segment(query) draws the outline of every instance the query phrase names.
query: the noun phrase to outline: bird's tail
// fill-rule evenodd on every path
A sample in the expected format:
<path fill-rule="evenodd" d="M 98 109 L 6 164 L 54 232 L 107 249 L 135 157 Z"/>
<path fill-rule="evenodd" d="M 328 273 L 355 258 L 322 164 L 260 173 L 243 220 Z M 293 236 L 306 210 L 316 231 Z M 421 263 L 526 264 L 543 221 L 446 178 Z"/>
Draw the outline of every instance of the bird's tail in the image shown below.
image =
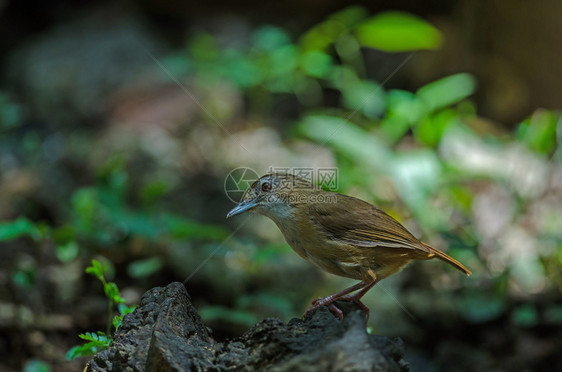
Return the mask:
<path fill-rule="evenodd" d="M 472 274 L 468 269 L 459 262 L 446 254 L 432 247 L 427 244 L 422 242 L 423 245 L 430 250 L 431 253 L 441 260 L 446 262 L 463 272 L 468 276 Z"/>

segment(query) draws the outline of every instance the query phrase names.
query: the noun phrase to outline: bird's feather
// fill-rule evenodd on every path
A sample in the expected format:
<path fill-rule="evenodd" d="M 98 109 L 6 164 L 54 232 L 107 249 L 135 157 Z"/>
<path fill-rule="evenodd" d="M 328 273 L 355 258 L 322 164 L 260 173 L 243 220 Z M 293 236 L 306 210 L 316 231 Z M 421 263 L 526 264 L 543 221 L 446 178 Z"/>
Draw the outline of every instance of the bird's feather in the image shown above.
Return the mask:
<path fill-rule="evenodd" d="M 313 213 L 309 214 L 326 234 L 336 240 L 346 243 L 364 247 L 370 247 L 403 248 L 416 250 L 427 255 L 433 256 L 430 250 L 410 233 L 397 221 L 383 211 L 364 201 L 345 195 L 337 194 L 337 203 L 309 203 L 306 208 L 311 208 Z"/>

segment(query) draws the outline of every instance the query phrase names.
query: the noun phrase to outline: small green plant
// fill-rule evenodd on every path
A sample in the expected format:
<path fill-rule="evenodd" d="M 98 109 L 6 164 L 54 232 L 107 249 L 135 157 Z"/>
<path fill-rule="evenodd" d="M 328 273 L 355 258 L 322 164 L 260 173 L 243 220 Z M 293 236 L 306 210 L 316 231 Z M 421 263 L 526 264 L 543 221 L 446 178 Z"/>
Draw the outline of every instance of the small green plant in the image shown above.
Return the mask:
<path fill-rule="evenodd" d="M 85 272 L 98 278 L 103 284 L 106 297 L 109 299 L 108 308 L 108 316 L 106 332 L 88 332 L 79 334 L 80 338 L 87 341 L 85 344 L 72 347 L 67 353 L 66 357 L 69 360 L 82 356 L 92 355 L 107 348 L 113 340 L 111 336 L 112 326 L 117 331 L 121 324 L 124 316 L 129 313 L 133 312 L 136 306 L 129 307 L 124 304 L 125 300 L 120 295 L 119 289 L 115 283 L 106 281 L 104 274 L 104 269 L 102 264 L 98 261 L 94 259 L 89 267 L 86 268 Z M 113 308 L 117 304 L 118 314 L 113 317 Z"/>

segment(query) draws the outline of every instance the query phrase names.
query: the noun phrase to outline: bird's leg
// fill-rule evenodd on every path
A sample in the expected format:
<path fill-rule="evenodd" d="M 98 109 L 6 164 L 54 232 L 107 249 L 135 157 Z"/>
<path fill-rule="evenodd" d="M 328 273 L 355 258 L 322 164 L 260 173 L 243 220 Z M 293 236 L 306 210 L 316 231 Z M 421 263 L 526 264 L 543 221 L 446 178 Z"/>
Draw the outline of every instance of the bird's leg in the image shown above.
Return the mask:
<path fill-rule="evenodd" d="M 363 289 L 353 295 L 346 295 L 339 298 L 337 299 L 340 301 L 347 301 L 356 303 L 366 315 L 367 320 L 369 319 L 369 315 L 370 311 L 368 307 L 364 305 L 361 301 L 361 298 L 378 282 L 375 280 L 371 282 L 366 284 Z"/>
<path fill-rule="evenodd" d="M 366 307 L 358 300 L 364 295 L 365 291 L 364 287 L 368 286 L 369 290 L 373 286 L 375 282 L 372 283 L 364 281 L 362 281 L 342 291 L 332 295 L 322 298 L 318 298 L 313 301 L 311 307 L 307 310 L 303 316 L 303 318 L 307 316 L 310 312 L 322 306 L 327 306 L 334 315 L 340 319 L 342 319 L 343 315 L 342 311 L 333 304 L 334 301 L 348 297 L 351 299 L 346 299 L 343 301 L 350 301 L 358 303 L 364 312 Z M 352 300 L 350 296 L 345 296 L 359 289 L 363 289 L 357 294 L 361 294 L 357 300 Z M 368 308 L 367 311 L 368 314 Z"/>

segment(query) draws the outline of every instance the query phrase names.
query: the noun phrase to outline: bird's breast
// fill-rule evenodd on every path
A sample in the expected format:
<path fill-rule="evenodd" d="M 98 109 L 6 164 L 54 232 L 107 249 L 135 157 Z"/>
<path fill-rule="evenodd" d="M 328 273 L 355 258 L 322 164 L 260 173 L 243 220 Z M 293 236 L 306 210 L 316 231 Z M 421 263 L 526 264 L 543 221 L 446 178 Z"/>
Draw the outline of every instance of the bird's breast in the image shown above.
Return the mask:
<path fill-rule="evenodd" d="M 320 231 L 311 221 L 290 221 L 279 219 L 274 220 L 283 234 L 287 242 L 296 253 L 303 258 L 309 261 L 318 267 L 332 274 L 361 280 L 363 278 L 362 269 L 365 265 L 364 261 L 356 247 L 332 240 L 322 231 Z"/>

